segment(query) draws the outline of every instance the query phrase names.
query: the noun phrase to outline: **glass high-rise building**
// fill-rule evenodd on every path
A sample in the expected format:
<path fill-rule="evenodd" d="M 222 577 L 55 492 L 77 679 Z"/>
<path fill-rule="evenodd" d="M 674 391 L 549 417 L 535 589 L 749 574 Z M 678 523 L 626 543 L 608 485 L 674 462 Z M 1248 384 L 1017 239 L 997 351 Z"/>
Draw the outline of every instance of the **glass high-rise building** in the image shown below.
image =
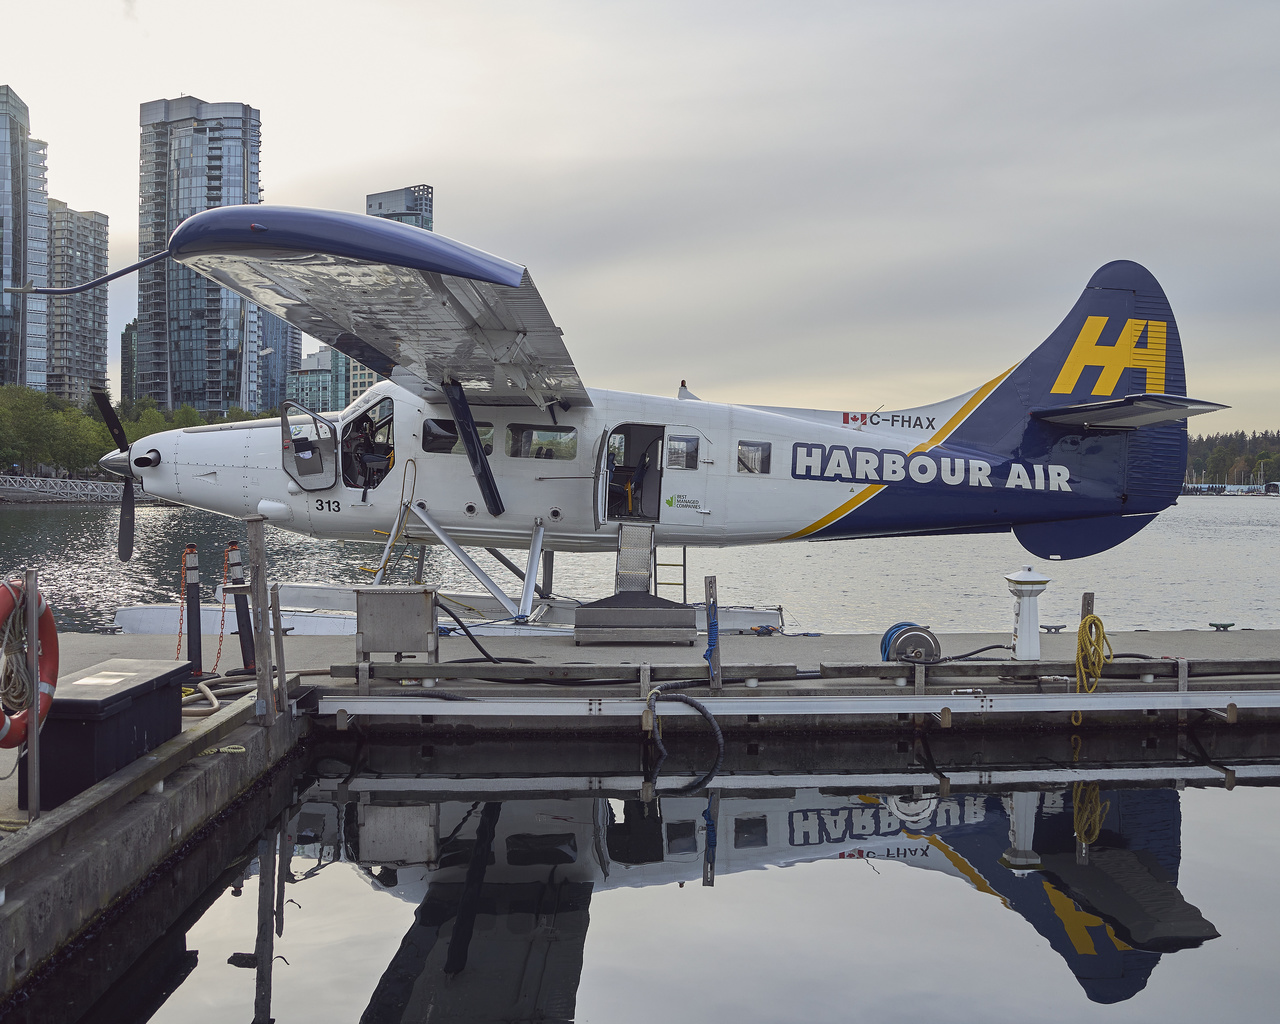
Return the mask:
<path fill-rule="evenodd" d="M 91 402 L 90 388 L 107 389 L 108 288 L 104 285 L 75 295 L 51 296 L 48 300 L 48 355 L 47 388 L 49 392 L 82 406 Z M 49 231 L 49 285 L 56 288 L 74 286 L 105 275 L 108 271 L 108 217 L 99 211 L 80 212 L 51 197 L 48 201 Z"/>
<path fill-rule="evenodd" d="M 366 213 L 428 230 L 433 230 L 433 189 L 431 185 L 421 184 L 366 196 Z"/>
<path fill-rule="evenodd" d="M 288 374 L 287 399 L 296 402 L 315 412 L 339 411 L 347 406 L 351 400 L 349 381 L 352 362 L 346 355 L 327 345 L 322 345 L 319 351 L 302 357 L 300 368 Z"/>
<path fill-rule="evenodd" d="M 235 406 L 250 412 L 260 409 L 260 354 L 263 323 L 270 314 L 189 269 L 166 260 L 140 271 L 137 351 L 135 365 L 136 397 L 150 396 L 166 410 L 189 404 L 205 414 L 218 415 Z M 210 103 L 188 96 L 140 104 L 141 143 L 139 210 L 139 258 L 164 250 L 172 231 L 186 218 L 211 207 L 259 203 L 260 111 L 242 103 Z"/>
<path fill-rule="evenodd" d="M 287 388 L 289 374 L 300 369 L 302 357 L 302 334 L 299 329 L 274 316 L 263 313 L 261 328 L 261 345 L 259 357 L 259 408 L 263 411 L 279 408 L 288 397 Z"/>
<path fill-rule="evenodd" d="M 133 401 L 137 398 L 136 379 L 136 366 L 138 322 L 136 317 L 125 326 L 121 336 L 120 361 L 120 392 L 122 400 Z"/>
<path fill-rule="evenodd" d="M 47 144 L 31 137 L 28 107 L 8 85 L 0 85 L 0 288 L 22 286 L 29 282 L 40 287 L 47 286 L 48 219 L 46 173 Z M 46 382 L 47 360 L 47 297 L 16 294 L 0 291 L 0 384 L 21 384 L 44 390 Z"/>
<path fill-rule="evenodd" d="M 427 230 L 433 230 L 433 187 L 424 183 L 398 189 L 366 195 L 366 214 L 399 222 Z M 350 366 L 349 381 L 350 399 L 354 400 L 375 384 L 385 378 L 359 363 L 352 360 Z"/>

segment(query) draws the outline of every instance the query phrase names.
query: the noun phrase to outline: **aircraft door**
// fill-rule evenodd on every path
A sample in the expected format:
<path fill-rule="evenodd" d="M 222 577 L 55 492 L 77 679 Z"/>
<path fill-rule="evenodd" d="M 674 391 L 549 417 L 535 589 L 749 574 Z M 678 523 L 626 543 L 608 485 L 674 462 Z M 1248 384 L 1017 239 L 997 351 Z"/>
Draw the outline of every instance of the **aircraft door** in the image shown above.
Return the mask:
<path fill-rule="evenodd" d="M 608 522 L 657 522 L 660 516 L 663 469 L 663 444 L 664 428 L 658 424 L 622 423 L 604 432 L 597 457 L 594 500 L 597 528 Z"/>
<path fill-rule="evenodd" d="M 705 527 L 713 511 L 707 507 L 709 469 L 711 461 L 707 448 L 707 439 L 697 430 L 689 426 L 675 425 L 666 428 L 663 451 L 663 484 L 661 494 L 660 521 L 667 525 Z"/>
<path fill-rule="evenodd" d="M 597 450 L 593 496 L 593 511 L 596 531 L 606 523 L 613 464 L 613 455 L 609 446 L 611 430 L 607 429 L 602 434 Z"/>
<path fill-rule="evenodd" d="M 326 490 L 336 485 L 338 477 L 338 430 L 333 422 L 308 410 L 297 402 L 287 401 L 282 404 L 281 420 L 283 469 L 305 491 L 312 492 Z"/>

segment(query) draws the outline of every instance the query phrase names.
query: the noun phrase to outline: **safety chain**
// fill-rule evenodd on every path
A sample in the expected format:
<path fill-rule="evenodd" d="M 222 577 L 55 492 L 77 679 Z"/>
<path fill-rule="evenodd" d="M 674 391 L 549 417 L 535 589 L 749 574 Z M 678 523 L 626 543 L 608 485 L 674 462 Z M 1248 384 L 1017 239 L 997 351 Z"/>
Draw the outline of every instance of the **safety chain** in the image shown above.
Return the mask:
<path fill-rule="evenodd" d="M 185 547 L 180 556 L 178 597 L 179 617 L 177 635 L 177 644 L 175 654 L 175 660 L 181 659 L 185 605 L 185 556 L 186 552 Z"/>
<path fill-rule="evenodd" d="M 227 598 L 227 587 L 229 580 L 229 548 L 224 551 L 224 572 L 222 584 L 222 602 L 218 648 L 214 663 L 210 672 L 216 673 L 222 652 L 225 635 L 226 604 Z"/>

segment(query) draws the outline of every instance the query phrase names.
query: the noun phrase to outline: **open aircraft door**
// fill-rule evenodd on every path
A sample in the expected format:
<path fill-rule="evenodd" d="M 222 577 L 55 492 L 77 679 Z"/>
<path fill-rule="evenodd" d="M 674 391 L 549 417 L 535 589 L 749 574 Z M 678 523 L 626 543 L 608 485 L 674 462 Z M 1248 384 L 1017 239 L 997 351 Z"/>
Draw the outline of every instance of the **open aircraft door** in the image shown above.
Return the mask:
<path fill-rule="evenodd" d="M 338 448 L 339 434 L 336 424 L 293 401 L 287 401 L 282 404 L 281 419 L 282 443 L 282 463 L 286 474 L 305 491 L 311 492 L 327 490 L 335 486 L 339 478 Z"/>
<path fill-rule="evenodd" d="M 610 457 L 609 439 L 612 429 L 606 429 L 601 436 L 596 453 L 596 462 L 593 495 L 593 512 L 596 531 L 600 530 L 606 521 L 609 501 L 609 488 L 611 480 L 612 461 Z"/>

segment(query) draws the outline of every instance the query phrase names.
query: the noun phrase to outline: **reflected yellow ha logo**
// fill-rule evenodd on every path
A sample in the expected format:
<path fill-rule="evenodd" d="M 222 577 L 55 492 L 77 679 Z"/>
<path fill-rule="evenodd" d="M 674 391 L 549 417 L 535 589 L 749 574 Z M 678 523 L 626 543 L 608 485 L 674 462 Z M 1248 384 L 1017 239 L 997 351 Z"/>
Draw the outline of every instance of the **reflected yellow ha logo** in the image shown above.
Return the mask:
<path fill-rule="evenodd" d="M 1166 360 L 1166 322 L 1131 319 L 1127 321 L 1114 345 L 1099 345 L 1098 341 L 1109 318 L 1104 316 L 1090 316 L 1086 320 L 1050 393 L 1069 394 L 1073 392 L 1085 367 L 1098 367 L 1101 371 L 1091 394 L 1095 396 L 1109 396 L 1113 394 L 1123 370 L 1129 367 L 1146 370 L 1146 391 L 1150 393 L 1164 393 Z"/>

